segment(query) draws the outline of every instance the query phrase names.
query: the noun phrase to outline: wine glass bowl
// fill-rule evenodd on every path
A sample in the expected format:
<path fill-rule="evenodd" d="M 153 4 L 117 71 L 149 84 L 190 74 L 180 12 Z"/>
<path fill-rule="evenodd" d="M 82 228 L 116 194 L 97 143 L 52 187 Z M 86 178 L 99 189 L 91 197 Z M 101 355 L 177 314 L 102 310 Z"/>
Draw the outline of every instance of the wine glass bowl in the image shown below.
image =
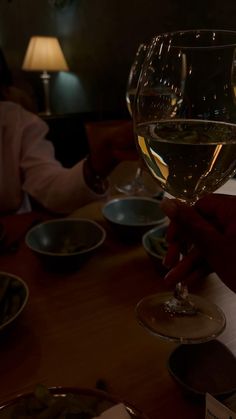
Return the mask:
<path fill-rule="evenodd" d="M 236 62 L 235 58 L 236 32 L 215 30 L 191 30 L 162 34 L 152 40 L 140 75 L 133 114 L 137 145 L 146 165 L 160 186 L 174 197 L 192 205 L 201 197 L 216 190 L 228 180 L 236 172 L 236 109 L 235 88 Z M 174 294 L 158 294 L 146 297 L 137 305 L 136 313 L 141 324 L 156 335 L 183 342 L 202 342 L 213 338 L 223 331 L 225 326 L 225 316 L 218 307 L 202 298 L 188 294 L 186 286 L 178 284 Z"/>
<path fill-rule="evenodd" d="M 236 165 L 235 159 L 236 151 L 236 125 L 235 90 L 234 86 L 236 69 L 234 61 L 235 33 L 228 31 L 206 31 L 185 31 L 172 34 L 165 34 L 154 39 L 151 45 L 149 52 L 152 62 L 147 58 L 137 97 L 137 106 L 134 114 L 136 131 L 138 138 L 137 144 L 146 164 L 163 189 L 172 195 L 185 201 L 193 202 L 203 195 L 216 190 L 230 178 L 235 173 Z"/>
<path fill-rule="evenodd" d="M 126 90 L 126 102 L 129 113 L 132 118 L 133 112 L 135 99 L 138 82 L 139 78 L 142 68 L 148 49 L 148 45 L 142 42 L 139 46 L 137 51 L 135 57 L 134 61 L 130 69 Z"/>
<path fill-rule="evenodd" d="M 158 185 L 154 183 L 152 178 L 147 171 L 147 176 L 144 176 L 144 169 L 145 169 L 142 158 L 140 159 L 137 166 L 135 173 L 131 180 L 127 180 L 122 183 L 116 184 L 116 189 L 120 192 L 126 195 L 154 196 L 158 195 L 162 196 L 161 189 Z M 135 98 L 138 82 L 142 67 L 144 61 L 148 50 L 148 45 L 141 42 L 135 55 L 135 58 L 131 66 L 128 78 L 126 89 L 126 94 L 125 96 L 127 108 L 130 115 L 132 117 L 134 105 Z"/>

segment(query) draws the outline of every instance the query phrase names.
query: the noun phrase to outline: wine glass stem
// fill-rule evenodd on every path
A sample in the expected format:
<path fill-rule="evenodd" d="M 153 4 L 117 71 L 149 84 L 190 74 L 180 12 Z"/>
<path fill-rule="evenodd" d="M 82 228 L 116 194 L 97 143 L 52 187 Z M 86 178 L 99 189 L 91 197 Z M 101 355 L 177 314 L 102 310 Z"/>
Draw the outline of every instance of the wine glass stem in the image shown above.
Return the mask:
<path fill-rule="evenodd" d="M 137 168 L 135 176 L 135 179 L 136 181 L 141 179 L 142 178 L 143 170 L 143 166 L 142 168 L 141 163 Z"/>
<path fill-rule="evenodd" d="M 188 315 L 192 315 L 190 316 L 197 314 L 197 308 L 193 302 L 189 299 L 187 286 L 183 283 L 179 282 L 176 286 L 174 293 L 174 294 L 169 300 L 165 302 L 164 307 L 165 311 L 171 313 L 171 314 Z"/>
<path fill-rule="evenodd" d="M 193 315 L 197 313 L 197 307 L 195 307 L 194 303 L 189 299 L 188 288 L 185 282 L 178 282 L 175 288 L 173 297 L 172 297 L 165 303 L 165 307 L 166 311 L 173 313 L 188 315 Z M 184 202 L 190 206 L 193 206 L 196 201 L 193 200 L 191 201 Z"/>

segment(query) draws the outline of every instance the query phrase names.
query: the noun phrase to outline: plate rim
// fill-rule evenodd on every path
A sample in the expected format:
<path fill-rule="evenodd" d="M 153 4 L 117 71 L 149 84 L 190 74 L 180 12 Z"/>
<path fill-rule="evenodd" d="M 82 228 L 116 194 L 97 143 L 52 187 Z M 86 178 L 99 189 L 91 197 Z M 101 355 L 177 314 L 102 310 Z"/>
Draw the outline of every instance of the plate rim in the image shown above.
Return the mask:
<path fill-rule="evenodd" d="M 130 417 L 134 419 L 137 417 L 137 419 L 149 419 L 147 415 L 138 408 L 131 403 L 111 393 L 101 390 L 94 388 L 83 387 L 69 386 L 46 386 L 53 395 L 67 394 L 82 395 L 88 395 L 102 397 L 111 402 L 115 404 L 122 403 L 124 404 L 128 412 L 136 416 Z M 0 403 L 0 412 L 9 407 L 12 406 L 19 401 L 23 399 L 31 397 L 34 393 L 33 391 L 29 391 L 24 393 L 20 393 L 14 397 L 10 398 L 8 401 Z"/>

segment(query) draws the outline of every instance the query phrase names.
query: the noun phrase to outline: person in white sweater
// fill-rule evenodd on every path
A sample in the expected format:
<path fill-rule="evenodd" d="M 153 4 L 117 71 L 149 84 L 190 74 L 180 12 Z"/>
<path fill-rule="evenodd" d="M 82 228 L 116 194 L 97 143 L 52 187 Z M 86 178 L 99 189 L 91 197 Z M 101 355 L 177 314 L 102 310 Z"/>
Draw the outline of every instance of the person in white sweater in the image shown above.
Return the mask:
<path fill-rule="evenodd" d="M 136 158 L 135 146 L 132 123 L 124 121 L 92 124 L 88 130 L 88 140 L 90 148 L 89 156 L 81 161 L 71 168 L 65 168 L 55 158 L 53 145 L 46 138 L 48 130 L 47 124 L 36 115 L 24 109 L 19 105 L 12 102 L 0 101 L 0 213 L 10 213 L 19 211 L 25 203 L 25 196 L 31 197 L 43 207 L 55 213 L 69 213 L 82 206 L 107 194 L 108 186 L 107 176 L 120 161 Z"/>

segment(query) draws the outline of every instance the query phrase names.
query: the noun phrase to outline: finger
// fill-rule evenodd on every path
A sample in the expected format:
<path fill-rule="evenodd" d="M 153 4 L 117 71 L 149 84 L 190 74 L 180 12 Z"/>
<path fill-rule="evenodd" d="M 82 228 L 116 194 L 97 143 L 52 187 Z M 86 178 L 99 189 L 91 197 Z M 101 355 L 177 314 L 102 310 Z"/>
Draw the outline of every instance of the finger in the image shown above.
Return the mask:
<path fill-rule="evenodd" d="M 161 208 L 170 219 L 171 221 L 175 220 L 177 214 L 178 208 L 178 201 L 175 199 L 170 199 L 166 197 L 165 196 L 160 204 L 160 206 Z"/>
<path fill-rule="evenodd" d="M 179 282 L 182 282 L 188 278 L 193 271 L 197 269 L 202 268 L 203 264 L 203 260 L 199 253 L 199 251 L 195 248 L 193 248 L 176 266 L 169 271 L 165 277 L 165 281 L 167 281 L 169 285 L 170 284 L 175 284 Z"/>
<path fill-rule="evenodd" d="M 197 268 L 192 271 L 187 272 L 185 277 L 181 276 L 181 280 L 176 277 L 177 278 L 173 278 L 166 281 L 168 286 L 174 287 L 178 282 L 181 282 L 187 284 L 189 289 L 193 289 L 197 287 L 195 286 L 201 284 L 203 279 L 204 279 L 212 272 L 209 268 L 205 266 L 202 266 Z"/>
<path fill-rule="evenodd" d="M 169 269 L 174 267 L 180 260 L 181 251 L 180 247 L 180 243 L 176 242 L 172 242 L 168 247 L 167 252 L 163 260 L 163 265 L 167 268 Z"/>
<path fill-rule="evenodd" d="M 170 243 L 177 240 L 178 236 L 179 230 L 177 223 L 175 221 L 171 221 L 167 229 L 166 238 L 167 242 Z M 160 206 L 162 206 L 162 203 L 160 203 Z"/>

